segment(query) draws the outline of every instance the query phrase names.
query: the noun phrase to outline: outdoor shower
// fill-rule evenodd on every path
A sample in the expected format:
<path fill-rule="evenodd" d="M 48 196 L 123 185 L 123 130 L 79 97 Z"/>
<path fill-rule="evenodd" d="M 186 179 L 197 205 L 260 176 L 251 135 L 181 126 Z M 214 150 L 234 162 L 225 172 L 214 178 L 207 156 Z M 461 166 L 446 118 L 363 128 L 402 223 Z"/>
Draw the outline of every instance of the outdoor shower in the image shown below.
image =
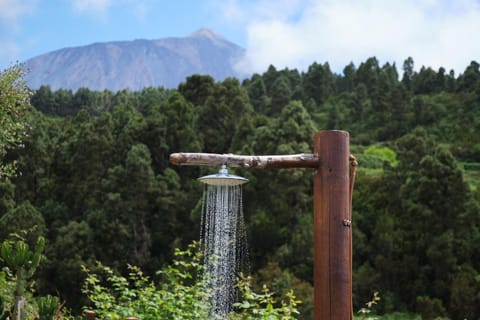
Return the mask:
<path fill-rule="evenodd" d="M 170 163 L 177 165 L 226 165 L 233 167 L 268 169 L 295 168 L 311 168 L 314 172 L 313 178 L 314 222 L 314 268 L 313 272 L 314 286 L 314 320 L 353 320 L 352 291 L 352 238 L 351 203 L 357 161 L 350 153 L 348 131 L 328 130 L 314 133 L 313 153 L 306 153 L 290 155 L 249 156 L 228 154 L 189 153 L 175 153 L 170 155 Z M 205 209 L 217 208 L 225 214 L 231 212 L 232 207 L 224 207 L 227 202 L 236 200 L 241 208 L 241 192 L 240 199 L 225 199 L 236 193 L 229 193 L 228 197 L 221 188 L 228 188 L 219 184 L 220 180 L 232 184 L 230 188 L 241 188 L 241 183 L 247 182 L 241 178 L 228 179 L 228 172 L 222 170 L 219 174 L 198 178 L 208 184 L 206 195 L 210 199 L 203 202 L 212 204 L 211 208 Z M 208 187 L 219 187 L 220 189 L 209 189 Z M 212 226 L 205 224 L 206 228 Z"/>

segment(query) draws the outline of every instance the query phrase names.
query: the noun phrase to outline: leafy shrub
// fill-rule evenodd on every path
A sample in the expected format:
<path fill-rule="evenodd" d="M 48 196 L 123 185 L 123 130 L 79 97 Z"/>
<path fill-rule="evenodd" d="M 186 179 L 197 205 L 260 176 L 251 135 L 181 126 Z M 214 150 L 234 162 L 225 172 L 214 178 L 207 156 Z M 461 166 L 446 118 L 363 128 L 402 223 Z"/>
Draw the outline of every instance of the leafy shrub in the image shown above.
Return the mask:
<path fill-rule="evenodd" d="M 278 319 L 285 320 L 294 320 L 299 314 L 297 307 L 300 302 L 295 296 L 292 289 L 285 294 L 284 300 L 283 298 L 279 305 L 275 298 L 275 294 L 268 289 L 266 285 L 263 286 L 262 293 L 255 293 L 251 287 L 251 277 L 247 277 L 241 276 L 237 285 L 241 293 L 241 301 L 234 304 L 238 311 L 231 313 L 229 319 L 234 320 L 274 320 Z"/>
<path fill-rule="evenodd" d="M 262 291 L 265 284 L 274 292 L 278 295 L 286 296 L 290 290 L 294 290 L 296 297 L 303 302 L 297 307 L 301 315 L 301 319 L 313 319 L 313 313 L 314 304 L 313 297 L 313 287 L 309 282 L 302 280 L 297 277 L 288 269 L 281 269 L 281 268 L 277 260 L 271 259 L 260 269 L 257 272 L 253 277 L 253 288 L 257 291 Z"/>
<path fill-rule="evenodd" d="M 375 291 L 371 300 L 365 303 L 366 307 L 360 309 L 358 312 L 362 319 L 365 319 L 366 315 L 370 314 L 372 311 L 372 309 L 381 299 L 378 292 L 376 291 Z"/>
<path fill-rule="evenodd" d="M 22 65 L 16 64 L 4 70 L 0 70 L 0 110 L 1 124 L 0 147 L 0 177 L 10 177 L 15 175 L 16 169 L 16 162 L 6 162 L 5 159 L 8 151 L 17 147 L 23 147 L 23 141 L 30 126 L 25 121 L 28 112 L 31 108 L 30 101 L 31 91 L 27 86 L 24 77 L 25 73 Z"/>
<path fill-rule="evenodd" d="M 4 266 L 0 272 L 0 320 L 19 318 L 23 320 L 38 320 L 73 319 L 68 310 L 61 310 L 63 306 L 57 297 L 52 296 L 34 297 L 33 281 L 29 281 L 34 274 L 40 262 L 44 245 L 44 241 L 43 237 L 38 237 L 36 247 L 32 251 L 23 238 L 18 235 L 12 235 L 13 239 L 4 240 L 0 245 L 0 261 Z"/>
<path fill-rule="evenodd" d="M 175 260 L 165 269 L 157 273 L 163 278 L 161 283 L 155 284 L 149 277 L 145 276 L 139 268 L 134 266 L 129 266 L 130 274 L 126 277 L 116 275 L 111 268 L 99 264 L 99 273 L 93 273 L 84 267 L 83 269 L 87 274 L 83 290 L 91 302 L 100 319 L 124 319 L 129 316 L 134 316 L 142 319 L 208 319 L 208 295 L 204 281 L 196 277 L 201 270 L 201 256 L 196 248 L 196 244 L 191 244 L 186 251 L 175 250 Z"/>
<path fill-rule="evenodd" d="M 368 168 L 369 166 L 374 167 L 382 167 L 385 162 L 389 163 L 391 166 L 395 166 L 398 162 L 396 157 L 396 153 L 391 149 L 385 146 L 380 146 L 372 145 L 365 149 L 363 156 L 366 163 L 365 164 Z"/>
<path fill-rule="evenodd" d="M 38 308 L 38 312 L 39 320 L 54 320 L 59 318 L 59 314 L 60 304 L 58 297 L 47 295 L 48 296 L 40 297 L 37 302 Z"/>
<path fill-rule="evenodd" d="M 417 306 L 417 312 L 421 314 L 422 319 L 427 320 L 432 320 L 445 316 L 446 312 L 441 300 L 437 298 L 432 298 L 425 296 L 420 296 L 416 298 Z"/>
<path fill-rule="evenodd" d="M 87 275 L 84 285 L 83 291 L 88 297 L 99 318 L 103 319 L 122 320 L 129 316 L 134 316 L 140 319 L 210 319 L 209 290 L 206 286 L 206 282 L 202 278 L 202 260 L 201 253 L 197 250 L 197 246 L 195 242 L 184 251 L 176 249 L 173 263 L 157 273 L 162 279 L 157 283 L 145 276 L 138 267 L 129 266 L 130 274 L 126 277 L 116 275 L 111 268 L 98 264 L 98 272 L 93 272 L 83 267 Z M 273 293 L 264 287 L 262 293 L 255 293 L 251 288 L 251 277 L 240 277 L 238 284 L 239 294 L 241 301 L 234 304 L 235 310 L 228 318 L 233 320 L 274 319 L 290 320 L 299 314 L 297 306 L 300 302 L 295 297 L 292 291 L 288 292 L 282 301 L 278 303 Z"/>
<path fill-rule="evenodd" d="M 478 319 L 478 315 L 480 314 L 480 274 L 473 268 L 467 264 L 461 266 L 460 271 L 453 277 L 450 289 L 449 310 L 449 314 L 452 319 Z"/>

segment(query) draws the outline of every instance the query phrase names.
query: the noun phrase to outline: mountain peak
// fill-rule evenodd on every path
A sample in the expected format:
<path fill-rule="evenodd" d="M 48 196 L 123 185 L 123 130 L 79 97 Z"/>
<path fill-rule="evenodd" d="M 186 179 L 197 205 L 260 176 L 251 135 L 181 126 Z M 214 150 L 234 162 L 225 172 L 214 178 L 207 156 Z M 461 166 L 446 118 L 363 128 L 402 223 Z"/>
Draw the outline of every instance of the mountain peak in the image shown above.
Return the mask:
<path fill-rule="evenodd" d="M 225 40 L 224 38 L 216 33 L 210 29 L 206 28 L 202 28 L 189 35 L 189 37 L 206 38 L 208 38 L 214 40 Z"/>
<path fill-rule="evenodd" d="M 61 88 L 75 90 L 82 87 L 100 91 L 105 89 L 116 91 L 125 89 L 138 90 L 147 87 L 153 87 L 162 86 L 168 88 L 175 88 L 189 76 L 193 74 L 208 74 L 220 82 L 227 77 L 241 77 L 234 67 L 236 62 L 244 56 L 244 49 L 232 43 L 208 29 L 203 28 L 184 38 L 168 38 L 153 40 L 115 41 L 58 50 L 35 57 L 26 61 L 25 66 L 31 71 L 25 78 L 30 88 L 35 89 L 43 85 L 49 85 L 54 91 Z"/>

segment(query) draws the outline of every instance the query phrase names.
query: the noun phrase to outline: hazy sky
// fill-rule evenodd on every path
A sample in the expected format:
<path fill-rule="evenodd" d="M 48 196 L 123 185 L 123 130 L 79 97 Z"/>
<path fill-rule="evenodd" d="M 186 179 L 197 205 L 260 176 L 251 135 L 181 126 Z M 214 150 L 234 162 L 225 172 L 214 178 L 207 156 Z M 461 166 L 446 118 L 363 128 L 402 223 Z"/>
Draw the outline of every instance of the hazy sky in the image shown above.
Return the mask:
<path fill-rule="evenodd" d="M 413 57 L 416 69 L 423 65 L 437 69 L 442 66 L 449 70 L 453 68 L 458 76 L 473 59 L 480 63 L 480 0 L 234 0 L 0 0 L 0 70 L 16 61 L 20 61 L 61 48 L 115 40 L 152 39 L 168 37 L 183 37 L 203 27 L 209 28 L 247 50 L 247 58 L 237 66 L 245 72 L 264 72 L 270 63 L 280 69 L 285 67 L 303 70 L 314 62 L 328 62 L 334 71 L 341 72 L 347 63 L 354 62 L 357 66 L 371 56 L 376 56 L 382 64 L 395 61 L 400 72 L 404 60 L 409 56 Z"/>

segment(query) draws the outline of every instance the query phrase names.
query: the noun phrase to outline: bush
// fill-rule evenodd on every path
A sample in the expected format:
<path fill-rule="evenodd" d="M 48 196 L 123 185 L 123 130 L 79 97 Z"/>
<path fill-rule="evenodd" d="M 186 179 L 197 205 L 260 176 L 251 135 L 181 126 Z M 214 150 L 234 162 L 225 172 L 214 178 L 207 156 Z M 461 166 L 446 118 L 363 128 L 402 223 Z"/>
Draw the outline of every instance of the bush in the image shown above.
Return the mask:
<path fill-rule="evenodd" d="M 452 319 L 477 319 L 480 312 L 480 274 L 475 269 L 466 264 L 461 266 L 460 272 L 456 274 L 452 280 L 450 287 L 449 312 Z"/>
<path fill-rule="evenodd" d="M 134 316 L 140 319 L 186 319 L 190 320 L 199 319 L 211 319 L 209 299 L 210 295 L 206 283 L 202 278 L 202 258 L 195 242 L 184 251 L 176 249 L 173 263 L 157 273 L 162 278 L 156 283 L 142 273 L 138 267 L 129 266 L 130 274 L 126 277 L 116 275 L 111 268 L 98 264 L 98 272 L 93 272 L 83 267 L 87 275 L 84 285 L 83 291 L 88 297 L 99 318 L 103 319 L 122 320 L 129 316 Z M 251 288 L 251 277 L 241 277 L 237 285 L 241 301 L 234 304 L 235 310 L 228 319 L 237 320 L 264 319 L 280 319 L 287 320 L 294 319 L 299 313 L 296 307 L 300 302 L 295 297 L 292 291 L 288 292 L 279 304 L 274 297 L 274 294 L 265 287 L 261 293 L 255 293 Z"/>
<path fill-rule="evenodd" d="M 301 280 L 288 270 L 284 269 L 282 270 L 277 260 L 270 260 L 254 275 L 253 288 L 258 291 L 262 291 L 265 285 L 267 285 L 269 289 L 275 292 L 276 294 L 286 296 L 290 290 L 294 290 L 295 294 L 302 302 L 297 308 L 301 315 L 301 319 L 313 319 L 313 309 L 314 305 L 313 296 L 313 287 L 309 282 Z"/>
<path fill-rule="evenodd" d="M 88 274 L 84 284 L 83 291 L 88 297 L 100 319 L 124 319 L 129 316 L 133 316 L 144 319 L 208 319 L 208 294 L 204 282 L 198 276 L 201 270 L 201 256 L 196 248 L 196 244 L 192 244 L 186 251 L 176 250 L 173 263 L 165 269 L 157 273 L 163 278 L 161 283 L 155 284 L 149 277 L 145 276 L 139 268 L 134 266 L 129 266 L 130 274 L 126 277 L 116 275 L 111 268 L 98 264 L 99 272 L 93 273 L 84 267 L 82 269 Z"/>
<path fill-rule="evenodd" d="M 295 319 L 299 314 L 297 307 L 300 302 L 295 296 L 292 290 L 288 291 L 285 296 L 279 304 L 277 304 L 274 293 L 269 290 L 266 285 L 263 286 L 262 293 L 255 293 L 251 287 L 251 278 L 241 276 L 238 283 L 238 287 L 241 293 L 241 301 L 234 304 L 238 311 L 231 313 L 229 319 L 232 320 L 268 320 L 273 319 L 291 320 Z"/>
<path fill-rule="evenodd" d="M 385 146 L 372 145 L 366 148 L 362 156 L 364 156 L 365 164 L 362 163 L 362 167 L 364 165 L 367 167 L 382 167 L 385 162 L 392 166 L 396 166 L 398 162 L 396 157 L 396 153 L 391 149 Z"/>
<path fill-rule="evenodd" d="M 33 296 L 33 281 L 30 280 L 39 264 L 44 245 L 44 239 L 39 236 L 35 247 L 32 251 L 22 237 L 16 236 L 12 239 L 8 239 L 0 243 L 0 262 L 4 265 L 0 272 L 0 320 L 19 318 L 23 320 L 38 320 L 73 319 L 67 310 L 61 310 L 63 306 L 57 297 L 50 296 L 36 297 Z"/>
<path fill-rule="evenodd" d="M 420 296 L 416 298 L 417 311 L 421 316 L 423 320 L 433 320 L 446 315 L 446 312 L 441 300 L 437 298 L 432 298 L 425 296 Z"/>

